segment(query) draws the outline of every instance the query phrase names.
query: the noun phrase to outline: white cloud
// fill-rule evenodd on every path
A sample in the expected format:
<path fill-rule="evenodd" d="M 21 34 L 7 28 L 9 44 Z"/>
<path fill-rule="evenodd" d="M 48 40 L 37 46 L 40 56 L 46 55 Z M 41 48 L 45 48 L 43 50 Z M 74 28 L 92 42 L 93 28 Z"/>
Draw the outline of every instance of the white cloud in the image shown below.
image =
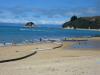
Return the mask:
<path fill-rule="evenodd" d="M 25 23 L 29 21 L 31 21 L 38 24 L 61 24 L 65 22 L 66 20 L 67 22 L 69 18 L 70 19 L 71 16 L 76 15 L 80 17 L 81 16 L 85 16 L 90 15 L 88 16 L 94 15 L 98 14 L 96 13 L 100 14 L 98 10 L 95 8 L 80 8 L 82 9 L 78 8 L 80 9 L 74 9 L 76 8 L 68 10 L 65 8 L 61 8 L 59 9 L 55 9 L 47 10 L 37 9 L 39 10 L 34 9 L 34 13 L 32 10 L 24 10 L 24 8 L 22 12 L 20 8 L 20 10 L 18 9 L 16 10 L 15 8 L 14 10 L 8 9 L 8 10 L 6 9 L 0 10 L 0 22 L 16 23 Z M 21 11 L 20 13 L 18 12 Z"/>
<path fill-rule="evenodd" d="M 56 21 L 50 20 L 40 20 L 39 22 L 42 24 L 62 24 L 66 21 L 62 20 L 58 21 L 57 19 Z"/>

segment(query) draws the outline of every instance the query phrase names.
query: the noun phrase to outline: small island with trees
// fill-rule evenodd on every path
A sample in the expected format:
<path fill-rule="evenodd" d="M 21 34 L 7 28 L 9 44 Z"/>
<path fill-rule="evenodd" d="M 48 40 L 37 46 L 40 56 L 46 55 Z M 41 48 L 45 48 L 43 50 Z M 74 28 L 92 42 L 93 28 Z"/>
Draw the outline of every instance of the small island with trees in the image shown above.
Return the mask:
<path fill-rule="evenodd" d="M 100 29 L 100 16 L 88 17 L 79 17 L 79 18 L 76 16 L 72 16 L 70 20 L 70 21 L 64 23 L 62 27 L 68 29 L 66 28 L 79 29 Z"/>
<path fill-rule="evenodd" d="M 37 26 L 32 22 L 27 22 L 25 25 L 26 28 L 33 28 Z"/>

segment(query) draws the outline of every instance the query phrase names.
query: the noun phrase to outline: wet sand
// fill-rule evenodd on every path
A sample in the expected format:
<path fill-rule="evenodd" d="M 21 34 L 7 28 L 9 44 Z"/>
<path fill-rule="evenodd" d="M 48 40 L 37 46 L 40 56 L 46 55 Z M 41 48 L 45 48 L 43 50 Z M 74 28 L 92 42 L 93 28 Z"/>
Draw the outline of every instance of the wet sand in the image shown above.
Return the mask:
<path fill-rule="evenodd" d="M 35 44 L 29 45 L 17 46 L 1 47 L 0 48 L 0 60 L 11 58 L 19 57 L 28 53 L 30 53 L 36 50 L 39 50 L 35 55 L 25 59 L 17 61 L 9 62 L 5 63 L 1 63 L 0 66 L 0 75 L 100 75 L 100 50 L 86 49 L 88 50 L 75 49 L 75 50 L 70 48 L 70 46 L 71 46 L 77 42 L 63 42 L 63 46 L 59 48 L 53 49 L 53 47 L 56 47 L 62 44 L 49 43 Z M 89 40 L 96 40 L 100 41 L 100 38 L 89 38 Z"/>

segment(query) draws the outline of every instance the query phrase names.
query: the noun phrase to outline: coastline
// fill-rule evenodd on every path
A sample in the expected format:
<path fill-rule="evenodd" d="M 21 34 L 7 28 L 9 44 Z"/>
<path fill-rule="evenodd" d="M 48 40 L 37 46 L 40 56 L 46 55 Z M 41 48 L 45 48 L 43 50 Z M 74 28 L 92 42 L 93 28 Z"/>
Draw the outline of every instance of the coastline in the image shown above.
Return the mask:
<path fill-rule="evenodd" d="M 71 28 L 73 29 L 69 28 L 63 28 L 66 30 L 84 30 L 95 31 L 100 31 L 100 29 L 85 29 L 79 28 L 75 29 Z"/>
<path fill-rule="evenodd" d="M 12 75 L 10 74 L 19 75 L 34 75 L 32 74 L 39 75 L 62 75 L 60 74 L 67 75 L 65 74 L 72 75 L 79 75 L 77 74 L 84 75 L 91 75 L 91 74 L 95 75 L 99 75 L 100 73 L 100 66 L 99 68 L 100 62 L 100 50 L 92 49 L 94 50 L 88 49 L 84 50 L 78 49 L 70 49 L 70 48 L 72 45 L 77 43 L 77 41 L 76 42 L 70 41 L 65 41 L 62 43 L 64 45 L 58 48 L 54 49 L 54 47 L 57 47 L 61 45 L 61 43 L 58 42 L 54 43 L 38 43 L 27 45 L 14 46 L 10 46 L 0 47 L 0 60 L 2 60 L 14 57 L 14 58 L 22 56 L 35 51 L 37 50 L 37 53 L 33 56 L 29 57 L 25 59 L 11 62 L 4 63 L 0 64 L 0 67 L 3 67 L 1 68 L 0 69 L 0 73 L 2 75 Z M 100 41 L 100 38 L 98 37 L 94 37 L 92 38 L 88 38 L 88 40 L 93 40 Z M 81 39 L 80 37 L 81 41 L 83 38 Z M 78 39 L 77 37 L 76 41 L 77 39 Z"/>
<path fill-rule="evenodd" d="M 98 37 L 93 37 L 91 38 L 71 38 L 66 41 L 60 42 L 42 42 L 29 44 L 15 45 L 5 46 L 1 46 L 0 49 L 0 60 L 5 59 L 9 58 L 8 59 L 13 57 L 14 58 L 22 56 L 26 54 L 32 53 L 33 51 L 44 52 L 48 51 L 49 52 L 54 51 L 55 53 L 60 51 L 61 52 L 66 52 L 68 51 L 69 53 L 72 52 L 71 56 L 77 55 L 78 56 L 83 55 L 81 56 L 85 55 L 83 56 L 87 55 L 91 55 L 92 52 L 94 52 L 94 54 L 98 54 L 99 51 L 100 53 L 100 48 L 91 48 L 93 47 L 87 48 L 88 47 L 84 48 L 83 47 L 81 48 L 82 47 L 78 48 L 77 45 L 80 46 L 84 45 L 81 43 L 85 41 L 84 40 L 93 41 L 97 41 L 95 42 L 100 41 L 100 38 Z M 66 55 L 66 56 L 70 57 L 70 55 L 68 53 L 64 55 Z M 85 46 L 89 44 L 87 41 L 86 41 Z M 77 48 L 73 47 L 74 44 Z M 96 43 L 95 45 L 97 45 Z"/>
<path fill-rule="evenodd" d="M 16 45 L 4 46 L 0 47 L 0 60 L 9 59 L 13 57 L 14 58 L 21 57 L 19 56 L 24 56 L 24 55 L 32 53 L 34 51 L 39 51 L 46 50 L 50 50 L 57 47 L 61 46 L 61 43 L 54 43 L 56 42 L 52 43 L 48 43 L 44 42 L 45 43 L 41 42 L 43 43 L 37 43 L 22 45 Z"/>

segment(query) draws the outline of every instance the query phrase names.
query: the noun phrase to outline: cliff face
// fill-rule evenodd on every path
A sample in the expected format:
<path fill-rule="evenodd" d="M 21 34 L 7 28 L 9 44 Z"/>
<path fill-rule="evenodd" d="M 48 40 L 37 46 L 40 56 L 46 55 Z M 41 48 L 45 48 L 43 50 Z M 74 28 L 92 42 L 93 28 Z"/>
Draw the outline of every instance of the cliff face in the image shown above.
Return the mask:
<path fill-rule="evenodd" d="M 63 28 L 72 27 L 75 29 L 77 28 L 88 29 L 100 29 L 100 16 L 96 16 L 94 17 L 81 17 L 74 20 L 70 20 L 70 21 L 63 24 Z"/>

